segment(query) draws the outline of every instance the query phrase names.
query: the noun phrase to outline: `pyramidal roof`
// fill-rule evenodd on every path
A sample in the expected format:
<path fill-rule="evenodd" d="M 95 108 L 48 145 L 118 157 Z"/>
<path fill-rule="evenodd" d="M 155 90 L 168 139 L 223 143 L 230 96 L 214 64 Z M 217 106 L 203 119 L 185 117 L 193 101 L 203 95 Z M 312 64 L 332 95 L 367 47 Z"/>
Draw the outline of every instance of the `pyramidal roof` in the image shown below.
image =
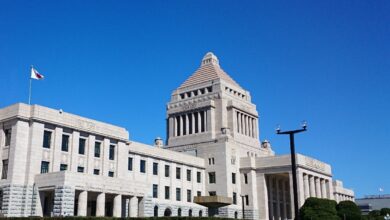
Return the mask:
<path fill-rule="evenodd" d="M 201 64 L 201 66 L 178 88 L 182 88 L 213 80 L 220 79 L 237 87 L 242 89 L 237 82 L 234 81 L 224 70 L 220 68 L 218 59 L 212 52 L 208 52 L 203 58 Z"/>

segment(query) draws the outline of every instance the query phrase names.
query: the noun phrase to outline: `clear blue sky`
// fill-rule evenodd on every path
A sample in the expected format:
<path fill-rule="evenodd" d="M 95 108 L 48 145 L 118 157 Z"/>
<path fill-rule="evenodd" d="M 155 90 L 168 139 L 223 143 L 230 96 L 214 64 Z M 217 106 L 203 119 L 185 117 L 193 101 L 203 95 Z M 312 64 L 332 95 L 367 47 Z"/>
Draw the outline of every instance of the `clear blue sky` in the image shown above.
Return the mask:
<path fill-rule="evenodd" d="M 165 137 L 165 105 L 169 101 L 171 92 L 197 69 L 204 54 L 212 50 L 219 58 L 222 67 L 243 87 L 249 90 L 260 114 L 261 139 L 269 139 L 278 154 L 289 153 L 288 137 L 274 135 L 275 124 L 281 124 L 284 129 L 297 128 L 303 118 L 309 122 L 309 131 L 296 137 L 297 151 L 331 164 L 335 178 L 343 179 L 345 186 L 353 188 L 358 196 L 379 193 L 378 188 L 383 187 L 386 194 L 390 192 L 390 0 L 366 1 L 150 1 L 146 4 L 142 1 L 0 1 L 0 7 L 0 108 L 18 102 L 28 102 L 29 65 L 33 64 L 47 79 L 33 82 L 33 103 L 58 109 L 125 127 L 129 130 L 131 139 L 151 144 L 156 136 Z"/>

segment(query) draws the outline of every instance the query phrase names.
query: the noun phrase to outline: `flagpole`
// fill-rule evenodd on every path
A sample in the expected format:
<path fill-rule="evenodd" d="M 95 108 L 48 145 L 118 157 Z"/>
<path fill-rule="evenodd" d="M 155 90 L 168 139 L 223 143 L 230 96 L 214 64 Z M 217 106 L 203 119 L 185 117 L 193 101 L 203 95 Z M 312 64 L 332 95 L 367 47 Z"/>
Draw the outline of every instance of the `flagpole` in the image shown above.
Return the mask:
<path fill-rule="evenodd" d="M 28 102 L 29 106 L 31 103 L 31 99 L 32 85 L 32 79 L 30 75 L 29 89 L 29 97 Z M 33 66 L 32 64 L 31 67 L 31 71 L 33 67 Z"/>

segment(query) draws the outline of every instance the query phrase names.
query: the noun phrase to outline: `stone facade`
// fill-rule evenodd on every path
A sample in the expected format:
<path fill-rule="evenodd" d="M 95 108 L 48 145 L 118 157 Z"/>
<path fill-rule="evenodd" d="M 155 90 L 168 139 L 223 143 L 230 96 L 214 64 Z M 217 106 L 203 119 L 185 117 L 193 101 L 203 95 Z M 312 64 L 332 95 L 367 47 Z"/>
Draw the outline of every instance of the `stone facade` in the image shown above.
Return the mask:
<path fill-rule="evenodd" d="M 167 216 L 205 216 L 209 215 L 236 218 L 257 219 L 292 219 L 293 213 L 291 162 L 288 155 L 276 156 L 268 140 L 260 141 L 259 116 L 256 107 L 251 101 L 250 93 L 243 88 L 221 69 L 218 58 L 209 52 L 203 59 L 199 68 L 194 74 L 172 93 L 171 99 L 167 106 L 167 138 L 165 147 L 161 138 L 155 140 L 155 146 L 151 146 L 129 140 L 129 135 L 126 129 L 75 115 L 65 112 L 36 105 L 17 104 L 0 109 L 0 154 L 1 160 L 0 201 L 0 211 L 5 216 L 113 216 L 118 217 Z M 354 200 L 353 191 L 343 188 L 340 181 L 333 181 L 330 165 L 302 155 L 297 155 L 297 171 L 299 190 L 299 205 L 303 204 L 307 197 L 316 197 L 343 200 Z M 216 201 L 208 205 L 194 202 L 194 197 L 207 197 L 206 201 Z M 221 198 L 222 203 L 216 198 Z"/>

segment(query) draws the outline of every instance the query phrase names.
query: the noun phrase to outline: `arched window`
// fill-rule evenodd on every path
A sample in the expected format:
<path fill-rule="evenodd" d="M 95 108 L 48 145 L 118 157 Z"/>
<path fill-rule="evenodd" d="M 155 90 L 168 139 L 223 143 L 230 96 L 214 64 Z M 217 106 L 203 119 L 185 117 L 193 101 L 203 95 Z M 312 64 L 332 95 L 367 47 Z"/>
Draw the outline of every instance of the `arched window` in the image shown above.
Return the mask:
<path fill-rule="evenodd" d="M 181 208 L 178 208 L 178 216 L 180 217 L 182 215 L 182 211 Z"/>
<path fill-rule="evenodd" d="M 158 207 L 157 204 L 154 208 L 154 217 L 158 217 Z"/>
<path fill-rule="evenodd" d="M 171 216 L 172 214 L 171 209 L 167 208 L 166 208 L 164 212 L 164 216 Z"/>
<path fill-rule="evenodd" d="M 234 218 L 237 219 L 238 218 L 238 214 L 237 210 L 234 214 Z"/>
<path fill-rule="evenodd" d="M 191 217 L 192 217 L 192 209 L 189 209 L 189 213 L 188 216 Z"/>
<path fill-rule="evenodd" d="M 202 217 L 202 210 L 199 210 L 199 217 Z"/>

